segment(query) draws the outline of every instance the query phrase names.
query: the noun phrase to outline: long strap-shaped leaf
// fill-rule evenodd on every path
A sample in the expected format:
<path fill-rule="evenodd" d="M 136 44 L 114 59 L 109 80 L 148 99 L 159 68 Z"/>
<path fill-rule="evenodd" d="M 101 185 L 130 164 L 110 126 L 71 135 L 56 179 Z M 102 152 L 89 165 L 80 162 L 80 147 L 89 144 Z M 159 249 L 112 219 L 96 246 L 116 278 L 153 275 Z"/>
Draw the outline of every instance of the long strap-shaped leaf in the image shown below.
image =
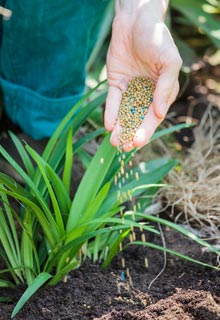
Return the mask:
<path fill-rule="evenodd" d="M 73 136 L 81 126 L 86 120 L 90 113 L 99 105 L 105 101 L 106 93 L 102 94 L 98 95 L 95 99 L 91 101 L 77 113 L 77 115 L 73 117 L 72 110 L 69 113 L 63 120 L 49 141 L 42 156 L 42 157 L 58 174 L 62 171 L 64 162 L 64 157 L 67 138 L 68 133 L 71 127 L 73 131 Z M 45 192 L 45 185 L 41 180 L 41 173 L 37 168 L 34 180 L 35 184 L 38 185 L 39 191 L 40 189 L 43 195 Z M 69 118 L 68 125 L 63 126 L 63 123 L 67 123 L 66 122 Z M 63 131 L 60 131 L 60 127 L 63 128 Z M 75 110 L 75 107 L 72 108 Z"/>
<path fill-rule="evenodd" d="M 179 257 L 186 260 L 200 265 L 214 269 L 219 270 L 219 268 L 207 263 L 203 262 L 199 260 L 197 260 L 186 255 L 182 254 L 178 252 L 165 247 L 163 247 L 159 245 L 149 242 L 136 241 L 134 242 L 127 245 L 129 245 L 133 244 L 137 245 L 141 246 L 140 245 L 156 249 L 157 250 L 163 251 Z"/>
<path fill-rule="evenodd" d="M 17 314 L 22 308 L 27 301 L 31 298 L 33 294 L 49 280 L 52 276 L 49 274 L 45 272 L 43 272 L 38 275 L 32 283 L 26 290 L 17 303 L 12 313 L 11 318 L 14 318 Z"/>
<path fill-rule="evenodd" d="M 184 235 L 188 238 L 198 243 L 204 247 L 207 247 L 210 251 L 215 253 L 215 254 L 219 255 L 219 250 L 215 248 L 215 247 L 211 245 L 206 241 L 196 236 L 196 235 L 191 232 L 190 232 L 183 227 L 179 226 L 179 225 L 165 219 L 160 218 L 156 216 L 138 212 L 136 212 L 135 215 L 136 217 L 140 217 L 149 221 L 155 222 L 169 227 Z M 127 212 L 126 211 L 125 216 L 132 216 L 133 213 L 131 212 Z"/>
<path fill-rule="evenodd" d="M 145 173 L 141 174 L 139 180 L 134 179 L 123 185 L 121 189 L 120 188 L 121 194 L 125 194 L 135 188 L 142 185 L 153 184 L 157 183 L 162 180 L 167 173 L 177 164 L 177 161 L 173 160 L 168 160 L 159 167 Z M 118 189 L 117 186 L 112 186 L 108 196 L 104 202 L 101 208 L 98 213 L 98 216 L 100 216 L 110 208 L 116 202 Z M 133 193 L 134 197 L 140 194 L 145 190 L 141 189 L 136 189 L 137 190 Z"/>
<path fill-rule="evenodd" d="M 53 149 L 56 144 L 57 140 L 60 138 L 66 128 L 67 132 L 68 130 L 71 125 L 71 123 L 70 123 L 73 118 L 73 117 L 80 108 L 85 101 L 90 97 L 92 93 L 96 91 L 98 87 L 107 81 L 104 81 L 100 83 L 94 88 L 82 97 L 69 112 L 64 118 L 49 141 L 49 142 L 46 147 L 43 154 L 43 158 L 47 161 L 49 158 Z"/>
<path fill-rule="evenodd" d="M 1 193 L 1 199 L 3 206 L 4 204 L 4 209 L 6 214 L 7 220 L 5 218 L 3 214 L 3 210 L 1 208 L 0 210 L 1 220 L 2 220 L 0 224 L 0 230 L 1 228 L 3 229 L 0 235 L 0 239 L 3 232 L 8 235 L 7 236 L 8 240 L 14 256 L 16 256 L 21 265 L 21 260 L 20 249 L 17 231 L 16 230 L 15 223 L 12 212 L 7 195 L 5 193 Z"/>
<path fill-rule="evenodd" d="M 18 138 L 16 135 L 11 132 L 10 131 L 10 136 L 16 147 L 18 152 L 19 153 L 29 177 L 33 177 L 34 175 L 35 170 L 32 162 L 28 154 L 25 149 L 24 145 L 22 143 Z"/>
<path fill-rule="evenodd" d="M 76 227 L 79 222 L 83 217 L 83 215 L 86 210 L 88 205 L 95 197 L 101 186 L 111 164 L 116 154 L 117 150 L 110 145 L 109 138 L 108 134 L 103 141 L 92 161 L 83 178 L 77 190 L 76 194 L 74 198 L 67 223 L 67 229 L 66 227 L 67 233 L 75 227 Z"/>
<path fill-rule="evenodd" d="M 50 182 L 47 175 L 45 168 L 45 162 L 39 154 L 33 149 L 27 145 L 26 147 L 28 152 L 37 164 L 40 171 L 42 175 L 48 190 L 55 215 L 56 227 L 58 231 L 59 229 L 60 234 L 63 234 L 64 232 L 64 226 L 61 212 L 54 192 Z M 47 215 L 49 221 L 53 221 L 53 216 L 51 212 L 49 215 Z"/>
<path fill-rule="evenodd" d="M 0 192 L 3 192 L 12 197 L 15 199 L 22 201 L 22 203 L 28 206 L 32 209 L 36 216 L 39 222 L 40 223 L 45 234 L 52 247 L 53 247 L 59 238 L 59 236 L 56 224 L 54 220 L 50 220 L 50 223 L 49 223 L 45 214 L 39 207 L 39 206 L 22 194 L 15 191 L 10 191 L 4 188 L 0 188 Z"/>
<path fill-rule="evenodd" d="M 48 214 L 50 214 L 50 210 L 47 204 L 36 186 L 31 179 L 26 173 L 16 162 L 6 150 L 1 146 L 0 147 L 0 153 L 11 165 L 20 175 L 28 186 L 30 187 L 30 189 L 35 196 L 37 200 L 42 207 L 44 211 Z"/>

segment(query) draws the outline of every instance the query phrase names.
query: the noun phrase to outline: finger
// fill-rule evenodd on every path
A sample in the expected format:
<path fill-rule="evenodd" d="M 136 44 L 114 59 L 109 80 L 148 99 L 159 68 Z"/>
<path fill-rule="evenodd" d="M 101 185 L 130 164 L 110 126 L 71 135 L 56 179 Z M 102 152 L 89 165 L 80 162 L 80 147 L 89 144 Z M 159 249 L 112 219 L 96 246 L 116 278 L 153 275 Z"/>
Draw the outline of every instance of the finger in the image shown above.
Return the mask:
<path fill-rule="evenodd" d="M 157 116 L 154 111 L 153 105 L 152 104 L 149 108 L 147 115 L 146 115 L 144 120 L 140 127 L 138 129 L 134 137 L 133 142 L 134 147 L 142 147 L 148 142 L 158 126 L 161 122 L 162 119 Z"/>
<path fill-rule="evenodd" d="M 117 147 L 119 147 L 120 143 L 120 133 L 121 131 L 119 121 L 117 121 L 115 125 L 110 138 L 110 144 L 111 142 L 112 146 Z"/>
<path fill-rule="evenodd" d="M 156 116 L 162 120 L 165 118 L 166 114 L 167 113 L 169 108 L 176 99 L 177 95 L 179 91 L 179 84 L 178 80 L 174 83 L 173 89 L 169 97 L 166 106 L 164 103 L 161 107 L 161 114 L 164 116 L 158 116 L 157 110 L 156 112 L 155 110 L 155 112 Z M 156 106 L 155 105 L 153 106 L 155 109 L 156 110 Z"/>
<path fill-rule="evenodd" d="M 176 99 L 177 96 L 179 91 L 179 81 L 177 80 L 174 85 L 173 89 L 168 99 L 168 105 L 171 106 Z"/>
<path fill-rule="evenodd" d="M 162 118 L 157 116 L 155 112 L 154 107 L 155 106 L 151 105 L 145 118 L 143 122 L 137 131 L 134 138 L 133 143 L 133 147 L 129 146 L 131 150 L 135 147 L 141 147 L 145 145 L 150 139 L 162 120 Z M 179 90 L 179 83 L 177 80 L 174 85 L 173 89 L 168 100 L 168 104 L 170 105 L 174 102 L 176 97 Z M 163 110 L 165 116 L 167 110 Z"/>
<path fill-rule="evenodd" d="M 175 58 L 171 59 L 169 63 L 164 65 L 164 67 L 162 70 L 157 82 L 155 92 L 154 91 L 153 103 L 154 109 L 157 116 L 162 119 L 164 118 L 170 106 L 170 102 L 169 98 L 170 98 L 173 91 L 175 85 L 178 80 L 178 76 L 179 72 L 182 62 L 181 58 L 177 55 Z M 173 96 L 173 99 L 177 98 Z"/>
<path fill-rule="evenodd" d="M 108 91 L 108 95 L 107 95 L 105 111 L 104 118 L 104 122 L 106 130 L 110 131 L 110 133 L 113 129 L 116 123 L 117 118 L 119 110 L 120 102 L 121 104 L 122 93 L 120 89 L 116 87 L 112 86 L 110 86 Z"/>
<path fill-rule="evenodd" d="M 132 151 L 134 148 L 133 140 L 132 142 L 128 142 L 124 143 L 122 147 L 123 149 L 123 151 L 128 152 Z"/>

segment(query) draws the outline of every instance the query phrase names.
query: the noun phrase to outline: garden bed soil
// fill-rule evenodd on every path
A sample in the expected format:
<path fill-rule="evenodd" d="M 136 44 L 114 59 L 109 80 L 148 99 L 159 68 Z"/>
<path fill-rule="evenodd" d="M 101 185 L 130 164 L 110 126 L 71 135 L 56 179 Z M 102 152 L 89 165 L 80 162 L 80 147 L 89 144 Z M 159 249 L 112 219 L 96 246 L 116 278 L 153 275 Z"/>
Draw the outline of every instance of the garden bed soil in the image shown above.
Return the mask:
<path fill-rule="evenodd" d="M 123 254 L 132 279 L 132 285 L 125 279 L 121 278 L 121 256 L 116 257 L 110 267 L 104 270 L 98 265 L 86 260 L 80 269 L 71 272 L 66 282 L 61 282 L 55 286 L 41 289 L 25 306 L 21 312 L 16 316 L 15 320 L 88 320 L 173 320 L 215 320 L 220 319 L 220 277 L 217 271 L 191 263 L 168 254 L 166 267 L 163 273 L 155 280 L 150 289 L 148 287 L 151 281 L 156 277 L 163 267 L 164 261 L 163 253 L 149 248 L 130 246 Z M 170 248 L 204 261 L 217 264 L 215 259 L 209 253 L 202 250 L 200 246 L 171 230 L 165 229 L 166 246 Z M 8 296 L 13 298 L 15 302 L 0 304 L 0 320 L 8 320 L 17 300 L 25 288 L 20 288 L 16 291 L 1 289 L 0 296 Z M 149 240 L 161 245 L 161 239 L 157 236 Z M 148 256 L 149 268 L 144 267 L 144 256 Z"/>

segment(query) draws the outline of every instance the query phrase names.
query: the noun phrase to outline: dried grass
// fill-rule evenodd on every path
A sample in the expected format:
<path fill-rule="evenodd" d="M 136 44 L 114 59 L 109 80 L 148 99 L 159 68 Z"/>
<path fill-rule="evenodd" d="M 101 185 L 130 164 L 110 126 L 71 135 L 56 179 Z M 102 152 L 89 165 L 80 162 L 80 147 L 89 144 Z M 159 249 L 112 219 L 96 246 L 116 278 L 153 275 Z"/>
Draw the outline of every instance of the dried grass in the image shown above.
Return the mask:
<path fill-rule="evenodd" d="M 220 239 L 220 119 L 213 115 L 213 112 L 217 112 L 219 117 L 219 112 L 217 108 L 210 105 L 204 115 L 199 126 L 195 130 L 195 141 L 188 153 L 180 162 L 180 166 L 176 169 L 171 171 L 167 178 L 167 182 L 174 187 L 170 188 L 165 188 L 161 190 L 161 195 L 167 200 L 167 205 L 171 206 L 171 214 L 174 220 L 179 223 L 183 223 L 191 228 L 195 228 L 208 238 L 216 238 Z"/>

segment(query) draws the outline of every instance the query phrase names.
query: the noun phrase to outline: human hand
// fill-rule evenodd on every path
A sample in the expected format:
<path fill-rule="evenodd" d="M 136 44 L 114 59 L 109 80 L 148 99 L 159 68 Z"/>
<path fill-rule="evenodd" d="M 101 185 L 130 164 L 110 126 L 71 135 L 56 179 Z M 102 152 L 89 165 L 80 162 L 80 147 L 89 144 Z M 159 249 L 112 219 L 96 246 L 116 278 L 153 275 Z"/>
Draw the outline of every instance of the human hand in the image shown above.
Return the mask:
<path fill-rule="evenodd" d="M 179 90 L 178 76 L 182 61 L 170 33 L 163 20 L 164 12 L 163 4 L 165 0 L 124 0 L 126 4 L 123 8 L 123 1 L 118 0 L 116 3 L 116 15 L 113 22 L 112 35 L 107 57 L 107 72 L 109 88 L 106 104 L 105 115 L 105 126 L 107 130 L 112 132 L 111 137 L 111 145 L 118 146 L 120 142 L 120 125 L 117 119 L 122 95 L 122 92 L 126 90 L 128 81 L 137 76 L 143 76 L 148 77 L 155 81 L 156 86 L 154 94 L 153 101 L 143 122 L 137 130 L 132 143 L 125 143 L 123 146 L 124 151 L 129 151 L 136 147 L 142 147 L 147 143 L 158 126 L 164 118 L 167 112 L 169 107 L 174 101 Z"/>

